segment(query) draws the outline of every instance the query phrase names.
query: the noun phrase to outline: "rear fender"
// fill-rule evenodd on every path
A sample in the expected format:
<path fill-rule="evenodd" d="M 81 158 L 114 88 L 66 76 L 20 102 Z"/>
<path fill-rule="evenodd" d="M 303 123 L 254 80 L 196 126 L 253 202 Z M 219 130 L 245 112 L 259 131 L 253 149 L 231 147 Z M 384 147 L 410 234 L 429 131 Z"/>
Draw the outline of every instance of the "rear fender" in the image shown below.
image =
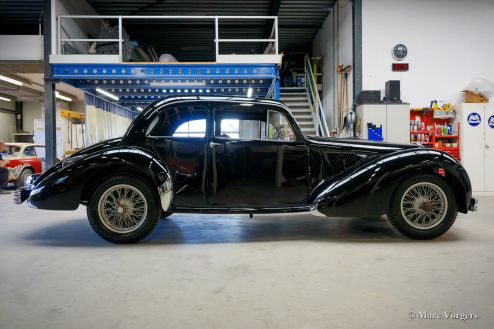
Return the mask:
<path fill-rule="evenodd" d="M 436 175 L 443 178 L 454 191 L 459 211 L 466 212 L 471 195 L 471 188 L 469 179 L 463 167 L 452 157 L 446 153 L 434 150 L 416 149 L 395 152 L 366 163 L 349 173 L 345 173 L 337 177 L 327 179 L 321 182 L 312 193 L 310 201 L 317 206 L 318 211 L 328 216 L 377 216 L 387 213 L 390 207 L 393 194 L 397 187 L 406 179 L 414 175 L 423 174 Z M 438 169 L 443 169 L 445 173 L 444 178 L 438 174 Z"/>
<path fill-rule="evenodd" d="M 31 194 L 29 201 L 34 207 L 45 209 L 72 210 L 77 208 L 80 202 L 89 197 L 101 181 L 116 175 L 127 174 L 153 185 L 156 190 L 163 210 L 168 210 L 172 204 L 173 188 L 172 179 L 168 167 L 155 155 L 148 151 L 135 147 L 118 147 L 87 154 L 67 165 L 67 162 L 58 164 L 48 175 L 37 180 L 33 192 L 37 190 L 42 192 Z"/>

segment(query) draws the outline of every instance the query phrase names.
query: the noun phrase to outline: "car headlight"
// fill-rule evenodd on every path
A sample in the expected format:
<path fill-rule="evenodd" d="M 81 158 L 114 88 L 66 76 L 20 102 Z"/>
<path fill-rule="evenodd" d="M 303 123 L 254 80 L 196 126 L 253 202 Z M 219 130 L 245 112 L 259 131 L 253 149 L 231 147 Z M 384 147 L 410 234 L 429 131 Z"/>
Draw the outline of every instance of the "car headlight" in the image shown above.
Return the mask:
<path fill-rule="evenodd" d="M 71 156 L 67 158 L 65 158 L 62 162 L 62 167 L 64 168 L 71 165 L 76 162 L 86 157 L 86 155 L 77 155 L 75 156 Z"/>

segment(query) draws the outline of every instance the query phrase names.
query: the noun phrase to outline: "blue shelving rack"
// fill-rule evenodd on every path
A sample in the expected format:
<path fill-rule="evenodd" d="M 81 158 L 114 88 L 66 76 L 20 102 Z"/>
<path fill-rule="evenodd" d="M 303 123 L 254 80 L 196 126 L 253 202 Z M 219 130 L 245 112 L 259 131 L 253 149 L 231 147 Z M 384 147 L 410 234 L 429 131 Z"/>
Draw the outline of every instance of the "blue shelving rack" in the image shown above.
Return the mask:
<path fill-rule="evenodd" d="M 52 78 L 65 82 L 90 93 L 95 94 L 96 87 L 110 92 L 119 97 L 118 103 L 129 108 L 143 107 L 154 101 L 165 97 L 182 95 L 237 96 L 245 97 L 249 88 L 253 90 L 251 97 L 279 99 L 279 72 L 277 64 L 231 64 L 209 63 L 179 63 L 175 64 L 163 63 L 131 63 L 107 64 L 52 64 Z"/>

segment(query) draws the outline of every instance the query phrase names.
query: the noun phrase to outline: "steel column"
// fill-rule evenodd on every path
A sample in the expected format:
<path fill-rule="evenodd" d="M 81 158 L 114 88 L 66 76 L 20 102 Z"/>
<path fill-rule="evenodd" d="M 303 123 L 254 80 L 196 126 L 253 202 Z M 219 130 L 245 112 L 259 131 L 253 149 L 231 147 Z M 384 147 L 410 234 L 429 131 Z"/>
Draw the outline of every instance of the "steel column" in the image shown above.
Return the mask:
<path fill-rule="evenodd" d="M 279 101 L 280 99 L 280 78 L 279 69 L 277 69 L 275 81 L 274 92 L 274 99 Z"/>
<path fill-rule="evenodd" d="M 16 121 L 15 119 L 16 125 L 16 130 L 17 132 L 21 132 L 23 129 L 23 103 L 20 101 L 16 101 L 15 104 L 15 111 Z"/>
<path fill-rule="evenodd" d="M 363 86 L 362 77 L 362 0 L 353 0 L 353 38 L 353 98 L 355 99 L 362 90 Z"/>
<path fill-rule="evenodd" d="M 45 80 L 44 93 L 45 133 L 45 154 L 46 168 L 52 167 L 56 162 L 56 113 L 55 90 L 55 85 L 51 78 L 51 66 L 49 62 L 49 56 L 51 52 L 52 32 L 51 24 L 52 16 L 52 1 L 45 1 L 43 13 L 44 49 L 44 76 Z"/>

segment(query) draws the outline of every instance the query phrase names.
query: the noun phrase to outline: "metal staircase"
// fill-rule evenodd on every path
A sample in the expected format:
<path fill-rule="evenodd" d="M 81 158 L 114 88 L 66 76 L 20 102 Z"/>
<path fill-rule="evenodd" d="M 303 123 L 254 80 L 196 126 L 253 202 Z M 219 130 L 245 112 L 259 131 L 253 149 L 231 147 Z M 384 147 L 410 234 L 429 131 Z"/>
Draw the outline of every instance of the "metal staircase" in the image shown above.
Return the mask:
<path fill-rule="evenodd" d="M 280 89 L 280 100 L 287 105 L 290 109 L 292 114 L 296 120 L 301 129 L 302 133 L 305 135 L 317 135 L 314 122 L 314 118 L 308 96 L 307 91 L 305 87 L 284 87 Z"/>

